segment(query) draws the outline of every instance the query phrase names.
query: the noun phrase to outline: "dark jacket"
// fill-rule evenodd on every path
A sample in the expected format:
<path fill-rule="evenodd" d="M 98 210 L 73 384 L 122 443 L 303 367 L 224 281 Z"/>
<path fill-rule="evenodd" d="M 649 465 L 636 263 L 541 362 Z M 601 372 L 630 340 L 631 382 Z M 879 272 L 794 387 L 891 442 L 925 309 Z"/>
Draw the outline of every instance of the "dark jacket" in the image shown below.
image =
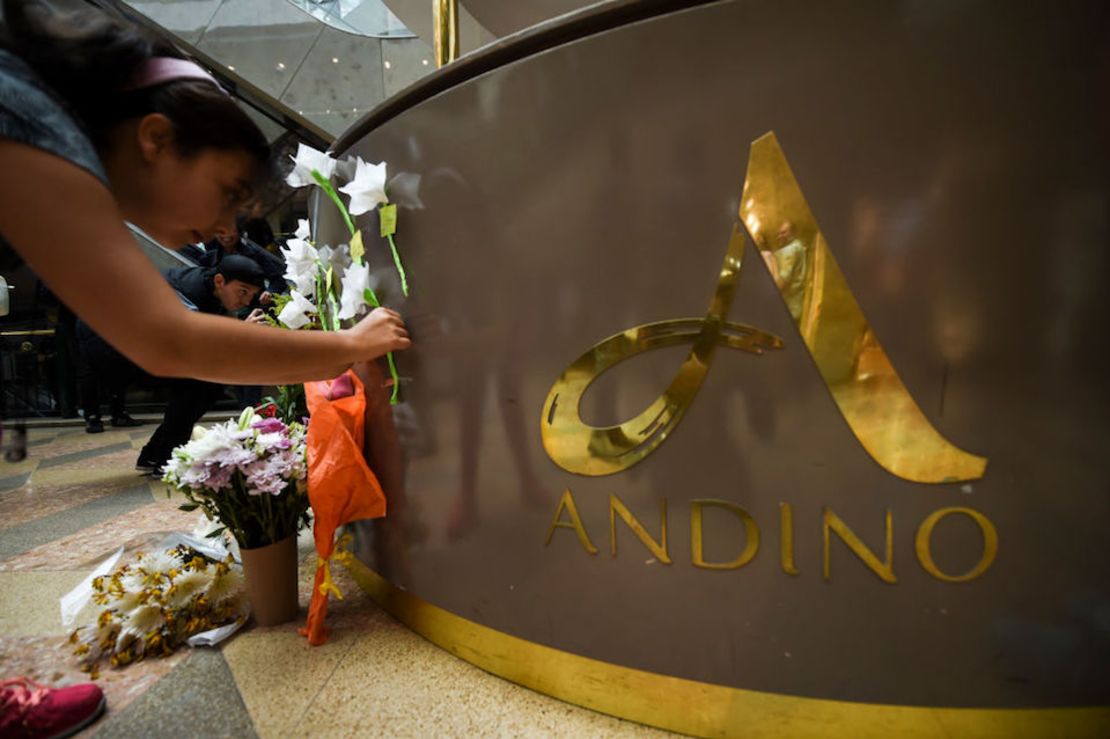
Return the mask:
<path fill-rule="evenodd" d="M 272 293 L 282 293 L 287 292 L 288 288 L 284 275 L 286 267 L 283 259 L 272 254 L 243 236 L 238 244 L 235 252 L 252 260 L 259 266 L 266 278 L 267 284 L 266 289 Z M 205 244 L 205 252 L 194 259 L 202 266 L 209 267 L 217 266 L 226 253 L 217 239 Z"/>
<path fill-rule="evenodd" d="M 213 277 L 215 273 L 214 269 L 203 267 L 183 267 L 168 271 L 165 276 L 171 286 L 201 312 L 219 315 L 226 315 L 225 309 L 214 293 Z"/>

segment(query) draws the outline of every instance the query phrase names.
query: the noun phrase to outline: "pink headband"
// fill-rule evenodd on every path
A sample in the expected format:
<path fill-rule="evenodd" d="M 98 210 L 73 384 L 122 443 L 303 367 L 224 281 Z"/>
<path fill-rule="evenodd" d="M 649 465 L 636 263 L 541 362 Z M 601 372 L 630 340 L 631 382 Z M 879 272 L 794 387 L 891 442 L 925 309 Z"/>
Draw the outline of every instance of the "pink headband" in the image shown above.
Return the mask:
<path fill-rule="evenodd" d="M 177 80 L 194 79 L 207 81 L 213 83 L 222 92 L 227 93 L 215 78 L 194 62 L 189 60 L 169 57 L 153 57 L 145 62 L 139 69 L 135 76 L 135 82 L 127 89 L 136 90 L 148 88 Z"/>

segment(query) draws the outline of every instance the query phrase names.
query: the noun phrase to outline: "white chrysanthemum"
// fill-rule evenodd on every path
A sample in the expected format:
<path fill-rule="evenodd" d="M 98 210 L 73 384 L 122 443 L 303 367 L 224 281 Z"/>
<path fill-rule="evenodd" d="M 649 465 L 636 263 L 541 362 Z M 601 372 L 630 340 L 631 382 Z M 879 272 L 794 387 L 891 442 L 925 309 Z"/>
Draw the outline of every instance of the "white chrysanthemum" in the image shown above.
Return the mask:
<path fill-rule="evenodd" d="M 118 576 L 119 581 L 125 590 L 142 590 L 145 575 L 139 571 L 141 564 L 131 566 L 124 572 Z"/>
<path fill-rule="evenodd" d="M 212 580 L 211 568 L 207 568 L 203 571 L 191 570 L 184 572 L 174 579 L 172 588 L 168 592 L 165 600 L 167 605 L 172 608 L 181 608 L 187 605 L 194 596 L 206 592 Z"/>
<path fill-rule="evenodd" d="M 243 591 L 243 576 L 241 568 L 237 565 L 232 567 L 225 573 L 215 578 L 209 585 L 206 595 L 213 606 L 227 600 L 235 598 Z"/>
<path fill-rule="evenodd" d="M 149 573 L 167 573 L 171 570 L 180 569 L 182 565 L 181 559 L 170 550 L 157 550 L 145 555 L 139 565 Z"/>
<path fill-rule="evenodd" d="M 141 582 L 131 586 L 124 582 L 125 592 L 118 596 L 114 595 L 110 595 L 106 606 L 123 614 L 130 612 L 142 605 L 142 591 L 143 587 Z"/>
<path fill-rule="evenodd" d="M 161 607 L 151 604 L 141 606 L 121 615 L 121 629 L 117 645 L 117 649 L 125 646 L 131 637 L 141 639 L 151 632 L 159 629 L 163 621 Z"/>

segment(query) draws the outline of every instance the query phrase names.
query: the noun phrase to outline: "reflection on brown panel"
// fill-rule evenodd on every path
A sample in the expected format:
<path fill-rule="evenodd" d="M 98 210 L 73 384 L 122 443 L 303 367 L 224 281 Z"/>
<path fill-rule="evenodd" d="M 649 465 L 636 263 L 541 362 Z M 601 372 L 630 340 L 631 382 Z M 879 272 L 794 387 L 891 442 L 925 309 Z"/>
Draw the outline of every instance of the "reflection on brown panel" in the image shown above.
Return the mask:
<path fill-rule="evenodd" d="M 649 691 L 681 680 L 692 696 L 720 695 L 714 726 L 745 732 L 753 715 L 768 734 L 793 735 L 786 716 L 917 730 L 1010 735 L 1028 709 L 1052 711 L 1110 704 L 1110 565 L 1100 544 L 1109 525 L 1110 317 L 1104 306 L 1110 263 L 1110 146 L 1105 133 L 1110 6 L 1096 0 L 1052 4 L 893 3 L 882 0 L 740 0 L 701 5 L 590 34 L 581 22 L 554 44 L 419 99 L 342 152 L 388 163 L 413 293 L 402 296 L 386 242 L 368 238 L 367 251 L 382 296 L 411 326 L 415 347 L 398 355 L 404 402 L 390 409 L 401 441 L 407 513 L 356 530 L 357 556 L 394 585 L 375 591 L 456 653 L 529 684 L 580 701 L 600 700 L 583 686 L 600 675 Z M 625 694 L 616 702 L 657 722 L 660 713 Z M 1086 712 L 1071 727 L 1105 727 L 1106 713 Z M 322 241 L 346 240 L 339 221 L 322 223 Z"/>

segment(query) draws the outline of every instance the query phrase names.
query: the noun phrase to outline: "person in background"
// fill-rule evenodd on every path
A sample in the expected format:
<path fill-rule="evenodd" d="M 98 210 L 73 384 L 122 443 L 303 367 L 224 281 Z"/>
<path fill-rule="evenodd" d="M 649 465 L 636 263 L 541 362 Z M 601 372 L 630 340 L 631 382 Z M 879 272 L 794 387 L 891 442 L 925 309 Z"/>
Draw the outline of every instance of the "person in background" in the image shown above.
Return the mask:
<path fill-rule="evenodd" d="M 185 254 L 202 266 L 215 267 L 226 255 L 235 254 L 245 256 L 258 264 L 266 278 L 266 293 L 279 293 L 287 291 L 284 275 L 286 266 L 282 258 L 271 253 L 246 235 L 245 229 L 249 221 L 241 217 L 237 220 L 234 228 L 218 232 L 216 237 L 204 245 L 203 253 L 197 246 L 187 247 L 196 250 Z M 268 300 L 263 299 L 261 303 L 266 304 Z"/>
<path fill-rule="evenodd" d="M 183 300 L 200 312 L 238 319 L 239 312 L 251 304 L 264 287 L 265 277 L 257 264 L 243 256 L 233 254 L 224 257 L 215 268 L 193 267 L 173 269 L 165 277 Z M 136 470 L 146 474 L 159 474 L 174 448 L 189 441 L 194 425 L 224 394 L 224 385 L 191 379 L 175 379 L 170 381 L 168 403 L 161 423 L 142 450 L 136 463 Z M 264 323 L 261 310 L 257 309 L 244 320 L 251 323 Z"/>
<path fill-rule="evenodd" d="M 126 388 L 145 374 L 136 365 L 117 351 L 78 318 L 75 331 L 77 339 L 79 359 L 78 369 L 79 391 L 86 433 L 100 433 L 104 431 L 104 424 L 101 415 L 101 389 L 107 390 L 112 427 L 123 428 L 139 426 L 143 423 L 129 415 L 126 410 Z"/>

